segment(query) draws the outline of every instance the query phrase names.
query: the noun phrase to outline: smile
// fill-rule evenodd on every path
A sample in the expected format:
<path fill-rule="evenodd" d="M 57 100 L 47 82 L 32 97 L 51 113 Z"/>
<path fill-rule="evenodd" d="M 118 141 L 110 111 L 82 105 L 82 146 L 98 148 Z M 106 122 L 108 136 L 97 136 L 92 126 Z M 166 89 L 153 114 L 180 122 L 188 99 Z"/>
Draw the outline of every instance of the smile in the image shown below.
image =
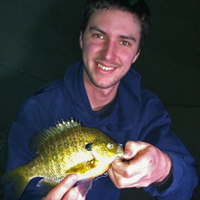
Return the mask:
<path fill-rule="evenodd" d="M 98 67 L 102 69 L 103 70 L 107 71 L 115 69 L 112 67 L 106 67 L 102 65 L 99 63 L 98 62 Z"/>

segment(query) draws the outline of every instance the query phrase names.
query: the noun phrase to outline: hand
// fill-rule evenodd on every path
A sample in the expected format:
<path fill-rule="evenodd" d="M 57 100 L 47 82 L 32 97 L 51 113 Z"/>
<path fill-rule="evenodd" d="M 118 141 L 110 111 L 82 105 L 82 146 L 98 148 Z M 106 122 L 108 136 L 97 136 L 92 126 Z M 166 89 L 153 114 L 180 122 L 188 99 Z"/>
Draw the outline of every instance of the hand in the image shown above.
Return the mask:
<path fill-rule="evenodd" d="M 85 200 L 85 197 L 82 197 L 82 196 L 79 192 L 77 188 L 77 187 L 72 188 L 73 186 L 77 181 L 77 176 L 74 174 L 67 176 L 66 178 L 53 189 L 49 192 L 47 196 L 42 198 L 42 200 L 76 200 Z"/>
<path fill-rule="evenodd" d="M 121 159 L 114 160 L 111 166 L 108 171 L 109 175 L 116 187 L 120 188 L 141 187 L 146 187 L 153 183 L 161 182 L 167 177 L 170 172 L 171 168 L 171 161 L 168 155 L 158 149 L 150 144 L 143 142 L 136 142 L 130 141 L 126 143 L 124 151 L 124 159 L 128 161 L 123 162 Z"/>

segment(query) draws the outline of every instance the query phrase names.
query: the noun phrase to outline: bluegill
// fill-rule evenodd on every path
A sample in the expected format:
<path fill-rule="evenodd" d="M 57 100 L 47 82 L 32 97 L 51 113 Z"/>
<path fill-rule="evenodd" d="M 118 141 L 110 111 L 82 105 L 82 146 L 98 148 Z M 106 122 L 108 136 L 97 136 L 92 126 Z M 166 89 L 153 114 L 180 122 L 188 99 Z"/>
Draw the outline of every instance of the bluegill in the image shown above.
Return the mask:
<path fill-rule="evenodd" d="M 36 177 L 44 178 L 38 182 L 37 186 L 41 194 L 45 195 L 68 175 L 72 173 L 77 174 L 78 178 L 77 186 L 84 197 L 91 188 L 93 179 L 101 175 L 107 171 L 114 159 L 118 157 L 121 158 L 123 153 L 122 145 L 118 144 L 111 138 L 100 130 L 89 127 L 82 127 L 79 122 L 73 120 L 60 122 L 54 126 L 35 133 L 32 137 L 29 144 L 30 150 L 37 153 L 37 156 L 32 160 L 26 164 L 20 166 L 2 176 L 0 181 L 5 185 L 11 185 L 13 196 L 16 198 L 20 198 L 30 180 Z"/>

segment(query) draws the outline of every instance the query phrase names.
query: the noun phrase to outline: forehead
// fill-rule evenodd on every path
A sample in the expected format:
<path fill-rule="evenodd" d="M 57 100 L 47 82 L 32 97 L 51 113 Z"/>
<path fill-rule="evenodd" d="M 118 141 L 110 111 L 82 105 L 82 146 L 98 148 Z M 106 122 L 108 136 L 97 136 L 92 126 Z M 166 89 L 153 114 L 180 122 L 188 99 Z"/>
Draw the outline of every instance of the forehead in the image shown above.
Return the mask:
<path fill-rule="evenodd" d="M 89 19 L 87 27 L 88 29 L 93 26 L 98 27 L 103 29 L 107 32 L 112 32 L 119 31 L 126 32 L 129 34 L 135 34 L 140 33 L 140 23 L 137 17 L 133 14 L 129 12 L 119 10 L 115 9 L 107 9 L 109 10 L 103 9 L 96 9 L 92 14 Z"/>

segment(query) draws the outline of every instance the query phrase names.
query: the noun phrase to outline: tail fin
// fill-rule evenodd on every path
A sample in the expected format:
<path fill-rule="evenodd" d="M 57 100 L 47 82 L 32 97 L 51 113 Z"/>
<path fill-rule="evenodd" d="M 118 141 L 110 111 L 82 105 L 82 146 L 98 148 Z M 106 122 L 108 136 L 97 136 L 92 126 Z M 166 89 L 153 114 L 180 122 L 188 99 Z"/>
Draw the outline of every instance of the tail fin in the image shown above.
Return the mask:
<path fill-rule="evenodd" d="M 27 177 L 23 176 L 22 167 L 19 167 L 1 176 L 0 181 L 3 185 L 7 185 L 11 186 L 12 192 L 13 197 L 14 197 L 18 199 L 22 194 L 28 184 L 30 180 L 29 177 Z"/>

